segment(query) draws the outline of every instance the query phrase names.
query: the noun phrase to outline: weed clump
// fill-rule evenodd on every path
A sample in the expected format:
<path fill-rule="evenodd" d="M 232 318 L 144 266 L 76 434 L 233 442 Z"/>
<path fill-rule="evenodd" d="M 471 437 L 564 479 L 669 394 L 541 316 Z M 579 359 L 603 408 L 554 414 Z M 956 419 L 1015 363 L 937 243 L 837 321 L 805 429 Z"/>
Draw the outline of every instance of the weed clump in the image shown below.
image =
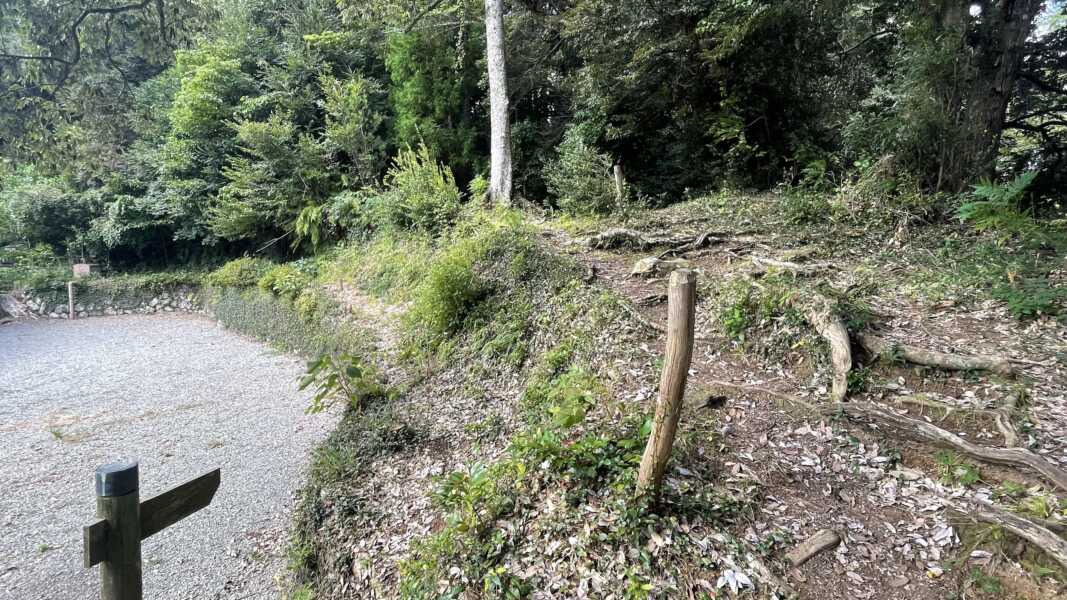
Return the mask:
<path fill-rule="evenodd" d="M 205 283 L 217 287 L 235 287 L 239 288 L 254 287 L 267 272 L 275 266 L 268 260 L 257 258 L 243 257 L 228 262 L 205 277 Z"/>

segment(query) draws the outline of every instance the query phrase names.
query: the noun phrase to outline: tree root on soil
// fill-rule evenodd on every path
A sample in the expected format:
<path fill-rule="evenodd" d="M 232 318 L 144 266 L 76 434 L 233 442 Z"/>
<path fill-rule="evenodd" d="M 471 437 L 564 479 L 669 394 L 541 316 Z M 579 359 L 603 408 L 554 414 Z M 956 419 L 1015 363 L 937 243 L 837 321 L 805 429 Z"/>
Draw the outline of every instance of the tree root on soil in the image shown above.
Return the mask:
<path fill-rule="evenodd" d="M 713 380 L 713 385 L 751 393 L 758 393 L 777 398 L 811 413 L 826 416 L 842 415 L 854 420 L 863 420 L 896 432 L 903 437 L 932 445 L 951 449 L 965 456 L 991 464 L 1012 467 L 1038 473 L 1043 479 L 1067 492 L 1067 473 L 1031 451 L 1021 448 L 1001 448 L 980 446 L 967 441 L 955 434 L 923 420 L 896 413 L 876 403 L 866 402 L 839 402 L 817 405 L 792 395 L 756 386 L 749 386 Z"/>
<path fill-rule="evenodd" d="M 850 340 L 847 328 L 841 318 L 834 312 L 831 302 L 824 297 L 818 296 L 816 302 L 805 311 L 806 318 L 820 335 L 829 343 L 831 350 L 831 360 L 833 371 L 831 398 L 834 402 L 841 402 L 845 400 L 848 390 L 848 374 L 853 365 Z"/>
<path fill-rule="evenodd" d="M 857 333 L 857 340 L 866 351 L 876 356 L 894 356 L 915 364 L 934 367 L 949 370 L 985 370 L 1004 376 L 1010 376 L 1015 373 L 1010 360 L 1000 357 L 975 355 L 971 356 L 945 353 L 923 349 L 913 346 L 889 342 L 879 337 L 869 333 Z"/>
<path fill-rule="evenodd" d="M 725 242 L 730 239 L 734 239 L 748 235 L 748 232 L 737 233 L 706 231 L 694 235 L 690 234 L 665 234 L 645 233 L 631 229 L 619 228 L 613 228 L 587 238 L 586 242 L 589 247 L 595 249 L 607 250 L 625 247 L 640 251 L 645 251 L 658 247 L 670 247 L 659 258 L 672 254 L 676 255 L 686 252 Z"/>
<path fill-rule="evenodd" d="M 996 525 L 1030 543 L 1047 554 L 1067 570 L 1067 541 L 1041 524 L 1028 518 L 1004 510 L 989 503 L 976 501 L 965 501 L 945 498 L 945 503 L 963 519 Z"/>
<path fill-rule="evenodd" d="M 646 234 L 635 230 L 620 228 L 612 228 L 588 238 L 587 245 L 594 249 L 602 249 L 606 250 L 627 247 L 642 251 L 659 246 L 679 246 L 693 242 L 695 237 L 687 235 L 668 235 Z"/>
<path fill-rule="evenodd" d="M 833 264 L 825 262 L 804 264 L 786 261 L 782 261 L 766 257 L 753 256 L 751 259 L 754 264 L 765 269 L 769 268 L 773 268 L 790 271 L 799 275 L 812 275 L 826 271 L 835 268 Z"/>
<path fill-rule="evenodd" d="M 766 388 L 712 380 L 709 384 L 746 393 L 756 393 L 775 398 L 800 408 L 809 413 L 825 416 L 842 415 L 854 420 L 863 420 L 895 431 L 904 437 L 941 447 L 947 447 L 972 458 L 993 464 L 1021 468 L 1036 472 L 1062 490 L 1067 491 L 1067 473 L 1030 451 L 1019 448 L 991 448 L 974 445 L 954 434 L 924 421 L 895 413 L 875 403 L 849 403 L 845 402 L 817 405 L 789 394 Z M 946 499 L 946 504 L 970 518 L 1000 526 L 1046 552 L 1067 569 L 1067 542 L 1057 534 L 1067 532 L 1067 525 L 1046 519 L 1033 519 L 1005 511 L 991 504 Z"/>

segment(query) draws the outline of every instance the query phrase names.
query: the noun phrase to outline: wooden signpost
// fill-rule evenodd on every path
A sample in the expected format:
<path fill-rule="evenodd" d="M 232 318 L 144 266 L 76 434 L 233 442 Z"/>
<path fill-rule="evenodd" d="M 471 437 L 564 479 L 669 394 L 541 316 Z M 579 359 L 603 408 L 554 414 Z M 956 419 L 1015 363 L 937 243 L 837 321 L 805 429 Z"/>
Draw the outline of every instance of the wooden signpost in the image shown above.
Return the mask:
<path fill-rule="evenodd" d="M 101 564 L 101 600 L 143 600 L 142 580 L 141 541 L 209 505 L 220 484 L 220 469 L 215 470 L 143 502 L 139 501 L 139 470 L 137 461 L 120 461 L 97 468 L 95 479 L 98 521 L 84 528 L 84 562 L 86 569 Z"/>

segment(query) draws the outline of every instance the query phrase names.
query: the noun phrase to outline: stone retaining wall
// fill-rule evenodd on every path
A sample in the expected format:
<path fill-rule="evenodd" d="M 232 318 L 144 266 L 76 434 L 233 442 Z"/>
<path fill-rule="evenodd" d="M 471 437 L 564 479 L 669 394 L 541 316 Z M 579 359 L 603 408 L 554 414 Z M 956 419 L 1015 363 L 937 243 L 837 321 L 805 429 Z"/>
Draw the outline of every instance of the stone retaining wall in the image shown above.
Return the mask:
<path fill-rule="evenodd" d="M 133 314 L 149 314 L 163 312 L 202 312 L 203 306 L 199 287 L 194 286 L 178 286 L 154 290 L 146 289 L 124 289 L 114 290 L 84 287 L 75 285 L 75 311 L 77 318 Z M 48 290 L 31 290 L 22 294 L 21 305 L 29 312 L 39 317 L 63 319 L 69 318 L 69 309 L 66 291 Z"/>

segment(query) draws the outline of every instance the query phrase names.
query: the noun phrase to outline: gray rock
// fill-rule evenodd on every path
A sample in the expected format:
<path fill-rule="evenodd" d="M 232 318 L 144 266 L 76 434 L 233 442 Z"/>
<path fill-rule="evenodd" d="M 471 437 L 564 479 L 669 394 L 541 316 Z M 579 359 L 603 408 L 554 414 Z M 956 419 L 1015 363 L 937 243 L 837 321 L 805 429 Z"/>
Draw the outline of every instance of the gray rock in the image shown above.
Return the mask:
<path fill-rule="evenodd" d="M 688 268 L 691 266 L 690 261 L 680 258 L 668 259 L 662 259 L 655 257 L 648 257 L 637 261 L 631 271 L 631 276 L 649 277 L 661 275 L 666 275 L 677 269 Z"/>

